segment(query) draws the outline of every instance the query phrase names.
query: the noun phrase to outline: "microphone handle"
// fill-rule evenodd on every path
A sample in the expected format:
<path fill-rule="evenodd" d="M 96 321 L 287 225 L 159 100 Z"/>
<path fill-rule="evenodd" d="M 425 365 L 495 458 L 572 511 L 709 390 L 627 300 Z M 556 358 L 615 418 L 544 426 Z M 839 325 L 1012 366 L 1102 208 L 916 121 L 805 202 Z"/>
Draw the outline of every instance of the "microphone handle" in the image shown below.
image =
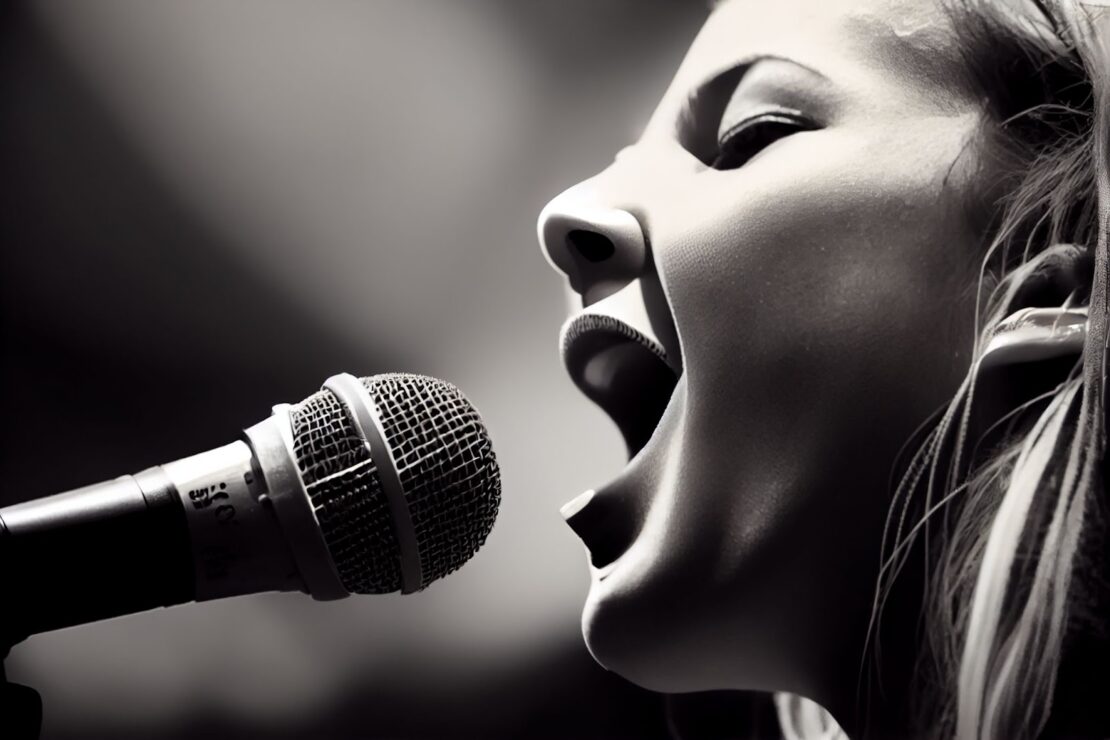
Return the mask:
<path fill-rule="evenodd" d="M 30 634 L 194 600 L 195 589 L 188 531 L 181 500 L 167 478 L 154 468 L 140 475 L 147 484 L 145 492 L 137 476 L 129 475 L 57 495 L 0 509 L 0 588 L 3 604 L 0 620 L 6 645 L 14 644 Z"/>
<path fill-rule="evenodd" d="M 305 590 L 289 544 L 270 503 L 264 478 L 247 443 L 240 441 L 201 454 L 94 485 L 0 509 L 0 637 L 7 647 L 36 633 L 166 606 L 263 591 Z"/>

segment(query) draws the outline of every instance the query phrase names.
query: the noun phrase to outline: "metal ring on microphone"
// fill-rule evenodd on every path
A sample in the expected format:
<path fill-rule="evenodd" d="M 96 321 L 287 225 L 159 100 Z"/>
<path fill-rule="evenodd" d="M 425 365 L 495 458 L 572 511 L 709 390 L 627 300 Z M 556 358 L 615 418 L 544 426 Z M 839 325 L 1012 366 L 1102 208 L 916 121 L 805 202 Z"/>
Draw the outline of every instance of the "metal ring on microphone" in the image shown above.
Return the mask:
<path fill-rule="evenodd" d="M 395 459 L 388 444 L 377 406 L 365 385 L 357 378 L 345 372 L 328 378 L 322 387 L 331 392 L 348 411 L 355 429 L 366 444 L 376 469 L 382 490 L 389 504 L 399 549 L 399 561 L 403 594 L 411 593 L 422 587 L 423 577 L 422 565 L 414 527 Z"/>
<path fill-rule="evenodd" d="M 336 569 L 296 461 L 292 436 L 289 404 L 281 404 L 273 406 L 273 415 L 245 430 L 244 435 L 254 454 L 277 520 L 291 546 L 291 550 L 299 573 L 310 595 L 316 600 L 330 600 L 343 598 L 349 595 Z"/>

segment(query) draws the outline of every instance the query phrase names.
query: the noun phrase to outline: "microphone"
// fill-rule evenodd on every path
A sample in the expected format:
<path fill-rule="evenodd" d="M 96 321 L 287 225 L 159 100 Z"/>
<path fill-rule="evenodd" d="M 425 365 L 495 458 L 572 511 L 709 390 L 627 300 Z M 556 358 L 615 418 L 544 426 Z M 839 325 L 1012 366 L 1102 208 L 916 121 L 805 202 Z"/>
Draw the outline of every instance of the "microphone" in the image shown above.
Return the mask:
<path fill-rule="evenodd" d="M 480 548 L 494 524 L 500 501 L 500 475 L 490 438 L 477 411 L 456 387 L 442 380 L 411 374 L 385 374 L 359 379 L 345 373 L 328 379 L 320 391 L 296 405 L 276 405 L 270 417 L 244 431 L 243 439 L 209 451 L 106 482 L 0 509 L 0 637 L 8 647 L 32 634 L 164 606 L 267 591 L 302 591 L 321 601 L 343 598 L 350 594 L 411 593 L 456 570 Z"/>

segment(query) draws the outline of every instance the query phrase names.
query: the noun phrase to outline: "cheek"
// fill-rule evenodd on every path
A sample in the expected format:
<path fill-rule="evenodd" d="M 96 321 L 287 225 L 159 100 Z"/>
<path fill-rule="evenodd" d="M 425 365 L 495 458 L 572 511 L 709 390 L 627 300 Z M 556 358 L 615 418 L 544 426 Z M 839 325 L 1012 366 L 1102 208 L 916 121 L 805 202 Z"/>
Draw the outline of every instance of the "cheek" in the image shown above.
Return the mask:
<path fill-rule="evenodd" d="M 919 424 L 952 394 L 966 368 L 973 321 L 976 239 L 960 211 L 961 193 L 946 190 L 936 158 L 926 167 L 891 158 L 861 156 L 791 171 L 780 157 L 762 160 L 780 171 L 752 170 L 736 188 L 743 200 L 721 193 L 700 199 L 699 229 L 656 239 L 667 247 L 657 253 L 670 296 L 686 362 L 686 393 L 675 458 L 683 476 L 681 507 L 658 495 L 653 503 L 660 521 L 668 522 L 650 559 L 661 569 L 718 573 L 717 585 L 704 599 L 741 598 L 754 626 L 781 623 L 800 629 L 798 613 L 819 613 L 830 598 L 842 604 L 846 622 L 869 604 L 887 500 L 886 488 L 896 454 Z M 797 587 L 789 596 L 772 591 L 776 582 Z M 799 161 L 822 162 L 814 154 Z M 697 541 L 714 545 L 697 550 Z"/>
<path fill-rule="evenodd" d="M 899 404 L 923 396 L 907 413 L 927 412 L 944 397 L 940 379 L 957 377 L 969 347 L 977 240 L 966 221 L 960 188 L 943 182 L 959 150 L 955 136 L 949 147 L 925 146 L 916 158 L 896 155 L 914 149 L 869 137 L 866 144 L 813 136 L 804 145 L 769 153 L 741 173 L 705 173 L 707 184 L 685 203 L 686 214 L 674 222 L 698 226 L 656 235 L 657 255 L 672 304 L 689 374 L 690 410 L 695 414 L 727 408 L 744 397 L 759 405 L 760 415 L 780 415 L 791 406 L 816 412 L 848 395 L 860 396 L 901 389 Z"/>

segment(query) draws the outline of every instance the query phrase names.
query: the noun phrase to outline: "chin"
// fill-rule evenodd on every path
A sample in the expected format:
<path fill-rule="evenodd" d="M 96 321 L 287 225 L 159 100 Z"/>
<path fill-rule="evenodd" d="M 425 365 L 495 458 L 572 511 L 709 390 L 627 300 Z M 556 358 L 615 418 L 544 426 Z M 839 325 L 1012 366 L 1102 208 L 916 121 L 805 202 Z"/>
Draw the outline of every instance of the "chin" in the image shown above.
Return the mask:
<path fill-rule="evenodd" d="M 700 647 L 710 647 L 708 639 L 699 638 L 695 633 L 696 611 L 684 612 L 681 606 L 690 602 L 673 594 L 664 601 L 651 597 L 642 583 L 633 586 L 616 581 L 617 572 L 602 580 L 594 579 L 583 610 L 581 624 L 585 643 L 594 660 L 604 668 L 645 689 L 663 693 L 683 693 L 731 688 L 730 682 Z"/>

